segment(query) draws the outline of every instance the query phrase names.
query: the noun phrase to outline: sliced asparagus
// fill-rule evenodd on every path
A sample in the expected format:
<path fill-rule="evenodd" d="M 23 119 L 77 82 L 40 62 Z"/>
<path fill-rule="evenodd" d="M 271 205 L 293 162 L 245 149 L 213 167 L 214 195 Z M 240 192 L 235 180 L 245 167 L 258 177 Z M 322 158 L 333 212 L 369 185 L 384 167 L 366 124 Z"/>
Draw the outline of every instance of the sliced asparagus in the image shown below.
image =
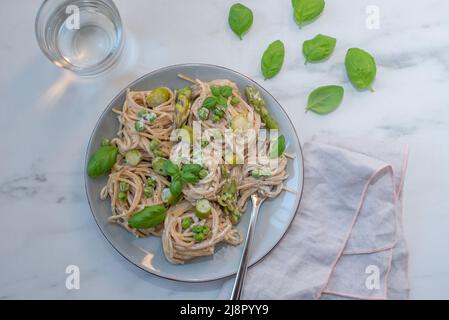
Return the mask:
<path fill-rule="evenodd" d="M 175 107 L 174 118 L 174 124 L 176 128 L 181 128 L 186 122 L 189 116 L 190 112 L 192 92 L 190 87 L 188 86 L 177 91 L 177 95 Z"/>

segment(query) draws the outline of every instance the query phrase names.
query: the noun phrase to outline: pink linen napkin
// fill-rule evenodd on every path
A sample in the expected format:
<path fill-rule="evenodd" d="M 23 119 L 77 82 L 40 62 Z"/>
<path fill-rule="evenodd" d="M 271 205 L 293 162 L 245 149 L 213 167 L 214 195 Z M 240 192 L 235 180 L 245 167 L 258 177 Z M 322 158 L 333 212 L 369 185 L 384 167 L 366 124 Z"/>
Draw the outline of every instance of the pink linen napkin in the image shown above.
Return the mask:
<path fill-rule="evenodd" d="M 407 299 L 409 291 L 408 274 L 408 251 L 404 235 L 402 220 L 402 192 L 408 156 L 408 147 L 391 145 L 384 143 L 371 143 L 352 139 L 340 140 L 330 137 L 319 139 L 315 138 L 303 146 L 305 172 L 304 191 L 299 210 L 288 232 L 275 249 L 259 263 L 249 270 L 245 284 L 242 299 Z M 219 297 L 225 299 L 229 297 L 234 278 L 224 284 Z"/>

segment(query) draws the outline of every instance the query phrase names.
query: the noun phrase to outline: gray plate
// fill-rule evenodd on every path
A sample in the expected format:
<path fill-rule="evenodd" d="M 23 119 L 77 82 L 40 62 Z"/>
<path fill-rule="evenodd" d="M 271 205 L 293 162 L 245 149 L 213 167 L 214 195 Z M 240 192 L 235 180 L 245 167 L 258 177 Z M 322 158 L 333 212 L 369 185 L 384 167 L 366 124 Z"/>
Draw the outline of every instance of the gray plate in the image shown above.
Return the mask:
<path fill-rule="evenodd" d="M 301 148 L 295 129 L 287 115 L 278 102 L 264 89 L 258 84 L 249 78 L 232 70 L 217 66 L 202 64 L 185 64 L 172 66 L 157 70 L 142 77 L 128 86 L 132 90 L 147 90 L 155 87 L 166 86 L 174 89 L 186 86 L 187 82 L 176 77 L 180 73 L 206 81 L 217 79 L 228 79 L 236 83 L 242 91 L 246 85 L 254 85 L 262 94 L 270 111 L 280 124 L 282 133 L 286 138 L 288 152 L 296 155 L 295 159 L 291 161 L 288 166 L 289 179 L 285 183 L 286 187 L 297 191 L 297 194 L 285 192 L 275 199 L 269 200 L 264 203 L 260 211 L 250 262 L 251 266 L 270 252 L 281 239 L 289 227 L 296 213 L 302 193 L 303 183 L 303 160 Z M 109 201 L 101 201 L 98 194 L 107 181 L 107 177 L 92 179 L 85 174 L 85 187 L 91 210 L 95 219 L 103 234 L 116 250 L 128 260 L 146 271 L 165 278 L 182 281 L 197 282 L 215 280 L 235 274 L 242 251 L 242 246 L 218 245 L 213 256 L 197 258 L 183 265 L 173 265 L 165 259 L 160 238 L 156 237 L 142 238 L 138 239 L 118 225 L 108 223 L 107 219 L 110 214 L 111 210 Z M 103 137 L 113 137 L 118 130 L 118 120 L 111 110 L 114 107 L 121 108 L 125 99 L 126 87 L 116 96 L 103 113 L 97 123 L 91 137 L 86 154 L 86 165 L 90 156 L 99 146 Z M 249 220 L 249 214 L 245 214 L 238 226 L 241 234 L 245 235 Z M 252 208 L 249 203 L 248 211 Z"/>

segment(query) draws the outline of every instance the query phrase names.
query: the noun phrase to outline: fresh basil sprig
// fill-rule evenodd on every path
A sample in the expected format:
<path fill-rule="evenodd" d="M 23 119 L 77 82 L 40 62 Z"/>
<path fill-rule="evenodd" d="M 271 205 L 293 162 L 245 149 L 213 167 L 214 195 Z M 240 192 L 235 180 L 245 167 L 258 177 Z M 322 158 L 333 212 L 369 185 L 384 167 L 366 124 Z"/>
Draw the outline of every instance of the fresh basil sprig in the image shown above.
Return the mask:
<path fill-rule="evenodd" d="M 198 111 L 198 115 L 201 120 L 207 120 L 212 113 L 212 121 L 215 123 L 220 121 L 223 117 L 225 113 L 223 109 L 218 106 L 222 106 L 225 110 L 228 106 L 228 98 L 232 96 L 232 87 L 225 85 L 220 87 L 214 86 L 210 88 L 212 95 L 203 100 L 202 108 Z"/>
<path fill-rule="evenodd" d="M 196 164 L 185 164 L 181 170 L 176 164 L 169 160 L 164 163 L 164 169 L 167 174 L 171 177 L 171 182 L 169 188 L 172 195 L 176 198 L 180 196 L 184 187 L 186 183 L 195 184 L 200 180 L 200 173 L 203 169 L 202 165 Z"/>
<path fill-rule="evenodd" d="M 169 160 L 166 160 L 164 164 L 164 169 L 167 175 L 172 176 L 172 177 L 180 174 L 180 170 L 178 166 L 176 164 Z"/>
<path fill-rule="evenodd" d="M 129 218 L 128 223 L 131 227 L 138 229 L 144 229 L 153 228 L 163 223 L 165 219 L 167 210 L 164 206 L 160 205 L 153 205 L 146 207 L 142 210 L 136 213 L 131 217 Z"/>
<path fill-rule="evenodd" d="M 285 54 L 285 50 L 283 42 L 279 40 L 275 40 L 277 41 L 272 42 L 265 51 L 262 57 L 261 62 L 261 69 L 265 79 L 270 79 L 277 75 L 280 71 L 282 67 L 284 60 Z"/>
<path fill-rule="evenodd" d="M 211 92 L 213 95 L 213 96 L 217 97 L 220 96 L 221 92 L 220 87 L 214 86 L 210 88 Z"/>
<path fill-rule="evenodd" d="M 306 110 L 309 110 L 322 115 L 330 113 L 337 109 L 341 103 L 344 95 L 344 91 L 343 87 L 335 85 L 326 86 L 320 87 L 311 92 L 309 96 Z"/>
<path fill-rule="evenodd" d="M 171 193 L 173 197 L 177 198 L 181 195 L 184 185 L 182 180 L 178 177 L 173 177 L 169 187 Z"/>
<path fill-rule="evenodd" d="M 182 172 L 187 173 L 187 172 L 190 173 L 197 175 L 198 175 L 203 168 L 201 165 L 197 164 L 185 164 L 183 167 Z"/>
<path fill-rule="evenodd" d="M 309 23 L 316 19 L 323 11 L 325 6 L 325 0 L 292 0 L 293 13 L 295 22 L 297 23 L 299 27 L 307 23 Z"/>
<path fill-rule="evenodd" d="M 348 50 L 346 55 L 345 62 L 346 70 L 349 78 L 354 87 L 360 90 L 369 89 L 373 92 L 372 84 L 376 76 L 377 68 L 376 63 L 372 55 L 365 51 L 361 49 L 357 48 L 352 48 Z"/>
<path fill-rule="evenodd" d="M 227 106 L 227 100 L 226 98 L 222 96 L 218 96 L 217 99 L 217 103 L 221 105 L 222 107 L 227 108 L 228 104 Z"/>
<path fill-rule="evenodd" d="M 204 107 L 208 109 L 209 110 L 211 110 L 216 107 L 217 101 L 216 97 L 210 96 L 203 101 L 202 107 Z"/>
<path fill-rule="evenodd" d="M 306 59 L 306 63 L 309 62 L 316 62 L 321 61 L 327 58 L 331 55 L 335 48 L 336 44 L 336 39 L 332 37 L 320 34 L 309 40 L 304 41 L 303 46 L 303 54 Z"/>
<path fill-rule="evenodd" d="M 251 10 L 247 7 L 239 3 L 235 3 L 237 4 L 232 5 L 229 12 L 228 22 L 233 32 L 242 40 L 242 36 L 249 30 L 252 25 L 253 21 L 253 14 Z"/>

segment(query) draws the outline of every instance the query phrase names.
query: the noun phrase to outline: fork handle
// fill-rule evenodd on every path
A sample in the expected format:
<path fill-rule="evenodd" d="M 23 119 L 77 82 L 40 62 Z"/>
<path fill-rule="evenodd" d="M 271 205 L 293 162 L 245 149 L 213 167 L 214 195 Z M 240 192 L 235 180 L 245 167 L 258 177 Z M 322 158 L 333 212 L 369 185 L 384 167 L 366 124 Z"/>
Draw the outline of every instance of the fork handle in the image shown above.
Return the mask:
<path fill-rule="evenodd" d="M 259 201 L 253 201 L 253 206 L 248 229 L 243 249 L 243 252 L 240 261 L 235 281 L 230 300 L 240 300 L 241 294 L 243 288 L 244 282 L 246 276 L 250 255 L 249 255 L 252 244 L 255 229 L 258 215 L 259 209 L 264 199 L 259 199 Z"/>

